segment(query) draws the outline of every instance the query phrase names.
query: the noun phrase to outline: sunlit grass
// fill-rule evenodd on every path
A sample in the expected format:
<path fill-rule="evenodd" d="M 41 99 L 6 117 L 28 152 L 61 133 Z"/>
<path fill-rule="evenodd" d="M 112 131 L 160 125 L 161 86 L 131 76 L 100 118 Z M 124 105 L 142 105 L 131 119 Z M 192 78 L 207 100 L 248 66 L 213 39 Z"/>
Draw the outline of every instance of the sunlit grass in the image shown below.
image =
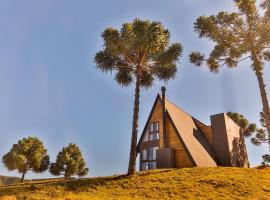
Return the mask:
<path fill-rule="evenodd" d="M 140 173 L 132 177 L 118 176 L 67 181 L 61 180 L 56 180 L 22 184 L 5 187 L 0 187 L 0 197 L 9 196 L 9 198 L 16 197 L 20 199 L 83 199 L 144 199 L 228 199 L 270 199 L 270 169 L 265 169 L 261 170 L 255 169 L 227 168 L 190 168 L 186 169 L 166 170 L 157 170 Z"/>

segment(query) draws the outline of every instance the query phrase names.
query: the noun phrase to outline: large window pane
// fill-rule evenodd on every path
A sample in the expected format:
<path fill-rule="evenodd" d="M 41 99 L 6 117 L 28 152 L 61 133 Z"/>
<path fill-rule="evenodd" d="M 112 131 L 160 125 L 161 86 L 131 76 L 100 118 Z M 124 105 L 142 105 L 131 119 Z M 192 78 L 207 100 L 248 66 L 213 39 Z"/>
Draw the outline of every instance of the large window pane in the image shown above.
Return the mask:
<path fill-rule="evenodd" d="M 151 169 L 156 169 L 156 161 L 152 161 L 154 162 L 151 162 Z"/>
<path fill-rule="evenodd" d="M 154 141 L 155 140 L 154 135 L 155 134 L 150 134 L 150 141 Z"/>
<path fill-rule="evenodd" d="M 149 155 L 148 159 L 150 160 L 154 160 L 154 156 L 153 158 L 154 154 L 154 148 L 149 148 L 149 153 L 148 157 Z"/>
<path fill-rule="evenodd" d="M 153 150 L 153 159 L 151 160 L 156 160 L 156 151 L 160 148 L 158 147 L 154 147 Z"/>
<path fill-rule="evenodd" d="M 142 160 L 147 160 L 147 149 L 144 149 L 142 153 Z"/>

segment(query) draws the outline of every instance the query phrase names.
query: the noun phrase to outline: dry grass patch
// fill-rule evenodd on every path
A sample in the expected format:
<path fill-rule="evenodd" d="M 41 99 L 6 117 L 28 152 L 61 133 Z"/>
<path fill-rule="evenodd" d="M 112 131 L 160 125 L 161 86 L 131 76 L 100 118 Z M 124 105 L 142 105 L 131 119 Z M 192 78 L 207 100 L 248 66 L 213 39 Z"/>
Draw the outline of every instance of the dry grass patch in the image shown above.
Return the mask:
<path fill-rule="evenodd" d="M 28 183 L 21 185 L 14 185 L 10 187 L 0 188 L 0 196 L 15 196 L 19 199 L 33 200 L 38 199 L 78 199 L 82 200 L 91 199 L 95 200 L 104 199 L 123 199 L 127 200 L 132 199 L 218 199 L 270 199 L 270 169 L 265 169 L 261 170 L 257 169 L 225 168 L 194 168 L 150 171 L 139 173 L 131 177 L 117 176 L 66 181 L 46 181 L 46 183 L 39 182 L 35 183 Z"/>

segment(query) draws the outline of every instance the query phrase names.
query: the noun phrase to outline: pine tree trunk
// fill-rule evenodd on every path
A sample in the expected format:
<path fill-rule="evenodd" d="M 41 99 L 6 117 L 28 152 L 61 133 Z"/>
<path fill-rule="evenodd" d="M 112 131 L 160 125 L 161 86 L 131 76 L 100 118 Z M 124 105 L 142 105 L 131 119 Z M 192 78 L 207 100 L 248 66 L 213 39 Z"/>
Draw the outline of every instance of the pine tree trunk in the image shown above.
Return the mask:
<path fill-rule="evenodd" d="M 256 74 L 259 85 L 260 91 L 263 107 L 263 112 L 265 117 L 266 127 L 268 133 L 268 137 L 269 147 L 270 149 L 270 111 L 269 104 L 266 91 L 263 77 L 263 73 L 259 71 L 256 71 Z"/>
<path fill-rule="evenodd" d="M 136 160 L 137 152 L 136 154 L 137 148 L 137 142 L 138 124 L 139 114 L 139 110 L 140 86 L 140 75 L 139 70 L 138 68 L 136 84 L 135 89 L 135 96 L 134 105 L 133 120 L 132 131 L 131 142 L 130 155 L 129 160 L 128 173 L 126 174 L 130 175 L 134 175 L 136 171 Z"/>
<path fill-rule="evenodd" d="M 26 171 L 24 171 L 21 178 L 21 183 L 23 183 L 25 177 Z"/>

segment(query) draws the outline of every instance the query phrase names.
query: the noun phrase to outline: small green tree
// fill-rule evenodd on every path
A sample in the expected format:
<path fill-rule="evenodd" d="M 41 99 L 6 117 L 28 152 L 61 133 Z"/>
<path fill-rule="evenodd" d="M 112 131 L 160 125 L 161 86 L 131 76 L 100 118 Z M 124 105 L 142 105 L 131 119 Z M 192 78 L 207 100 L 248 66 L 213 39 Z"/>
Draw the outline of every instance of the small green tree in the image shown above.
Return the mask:
<path fill-rule="evenodd" d="M 57 158 L 55 163 L 51 163 L 50 169 L 50 173 L 53 175 L 57 176 L 64 175 L 64 179 L 68 179 L 72 176 L 77 175 L 80 177 L 86 176 L 89 170 L 86 166 L 86 164 L 82 156 L 82 154 L 79 148 L 76 144 L 70 144 L 66 147 L 65 147 L 58 153 Z"/>
<path fill-rule="evenodd" d="M 115 72 L 115 80 L 122 86 L 129 86 L 134 83 L 135 85 L 135 96 L 133 112 L 133 118 L 130 153 L 128 169 L 128 175 L 132 175 L 136 172 L 137 141 L 140 94 L 141 87 L 146 88 L 151 87 L 155 79 L 167 81 L 175 77 L 177 70 L 177 62 L 182 53 L 182 45 L 179 43 L 174 43 L 170 44 L 170 32 L 159 22 L 152 22 L 147 20 L 143 21 L 136 18 L 132 23 L 124 23 L 120 31 L 112 27 L 106 28 L 102 35 L 104 42 L 104 49 L 96 54 L 95 61 L 97 68 L 103 72 Z"/>
<path fill-rule="evenodd" d="M 36 173 L 41 173 L 47 170 L 49 166 L 50 162 L 49 156 L 47 154 L 47 149 L 44 148 L 43 144 L 38 138 L 34 137 L 29 137 L 27 138 L 23 138 L 22 140 L 18 141 L 18 143 L 13 145 L 13 146 L 9 152 L 3 156 L 2 160 L 4 165 L 7 169 L 11 171 L 16 170 L 20 173 L 22 173 L 21 183 L 22 182 L 24 181 L 25 174 L 30 170 L 31 170 Z"/>
<path fill-rule="evenodd" d="M 246 59 L 249 59 L 251 63 L 251 67 L 257 77 L 263 108 L 263 113 L 265 120 L 267 133 L 270 137 L 270 111 L 265 82 L 263 76 L 263 72 L 264 64 L 270 61 L 270 17 L 269 0 L 266 0 L 262 5 L 265 9 L 265 14 L 261 16 L 256 4 L 256 0 L 234 0 L 239 11 L 238 12 L 228 13 L 224 11 L 219 12 L 217 15 L 207 16 L 202 16 L 198 17 L 194 25 L 195 32 L 198 32 L 200 38 L 205 37 L 211 39 L 215 44 L 215 45 L 208 58 L 205 59 L 205 56 L 199 52 L 194 52 L 190 54 L 190 61 L 199 66 L 205 61 L 211 71 L 217 73 L 220 67 L 224 65 L 230 68 L 237 67 L 238 63 Z"/>

